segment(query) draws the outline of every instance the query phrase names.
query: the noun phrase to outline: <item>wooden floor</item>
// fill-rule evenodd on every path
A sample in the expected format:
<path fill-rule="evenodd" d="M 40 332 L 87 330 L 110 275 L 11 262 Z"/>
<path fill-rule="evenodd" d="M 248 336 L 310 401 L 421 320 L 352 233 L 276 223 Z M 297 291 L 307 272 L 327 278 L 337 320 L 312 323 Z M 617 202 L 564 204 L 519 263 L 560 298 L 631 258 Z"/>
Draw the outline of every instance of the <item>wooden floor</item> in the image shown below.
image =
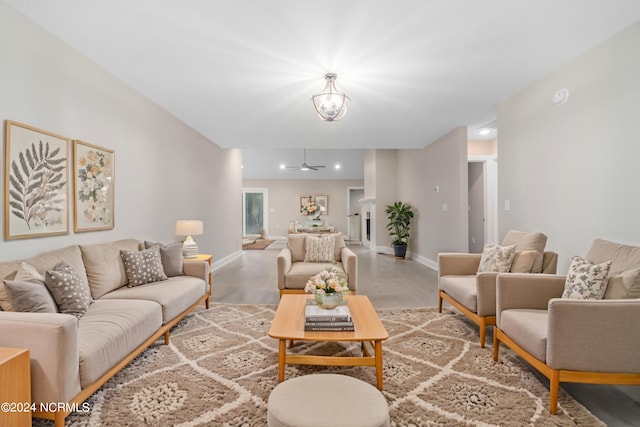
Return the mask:
<path fill-rule="evenodd" d="M 436 306 L 437 302 L 437 275 L 435 271 L 413 260 L 396 260 L 393 256 L 374 253 L 359 245 L 349 246 L 357 253 L 359 266 L 358 293 L 367 295 L 376 309 L 391 308 Z M 264 250 L 243 251 L 242 257 L 214 272 L 212 300 L 217 302 L 255 304 L 277 304 L 279 299 L 277 287 L 276 258 L 280 250 L 276 243 Z M 640 426 L 640 387 L 573 384 L 562 383 L 561 387 L 602 420 L 610 426 Z M 487 334 L 487 342 L 492 343 L 491 327 Z M 492 357 L 491 349 L 487 348 L 487 357 Z"/>

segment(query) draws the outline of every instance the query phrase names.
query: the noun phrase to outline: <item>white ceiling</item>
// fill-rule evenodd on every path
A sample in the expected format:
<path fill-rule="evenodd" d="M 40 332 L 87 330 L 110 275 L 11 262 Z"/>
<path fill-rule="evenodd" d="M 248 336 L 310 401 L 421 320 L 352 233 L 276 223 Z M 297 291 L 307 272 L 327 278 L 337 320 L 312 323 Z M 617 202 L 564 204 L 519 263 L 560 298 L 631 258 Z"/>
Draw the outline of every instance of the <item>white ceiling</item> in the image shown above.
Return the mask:
<path fill-rule="evenodd" d="M 470 137 L 476 137 L 478 128 L 495 117 L 495 105 L 555 68 L 640 19 L 640 0 L 623 0 L 327 0 L 315 2 L 298 0 L 5 0 L 14 7 L 223 148 L 250 148 L 244 151 L 245 170 L 253 160 L 266 165 L 263 149 L 313 148 L 318 149 L 421 148 L 458 126 L 470 126 Z M 338 73 L 336 86 L 353 99 L 343 121 L 323 123 L 315 114 L 309 97 L 323 89 L 325 72 Z"/>

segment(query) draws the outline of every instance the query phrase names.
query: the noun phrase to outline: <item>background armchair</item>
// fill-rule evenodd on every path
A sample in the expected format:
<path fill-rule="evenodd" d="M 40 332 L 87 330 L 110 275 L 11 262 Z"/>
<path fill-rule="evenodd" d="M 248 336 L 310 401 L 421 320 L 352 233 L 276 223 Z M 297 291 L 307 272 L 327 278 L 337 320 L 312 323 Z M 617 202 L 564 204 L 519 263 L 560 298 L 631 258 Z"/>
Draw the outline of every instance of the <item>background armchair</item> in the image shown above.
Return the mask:
<path fill-rule="evenodd" d="M 278 287 L 281 295 L 285 293 L 304 293 L 305 285 L 310 278 L 329 267 L 336 269 L 339 276 L 345 279 L 351 292 L 356 294 L 357 286 L 357 257 L 353 251 L 347 247 L 341 232 L 329 235 L 334 237 L 335 243 L 333 257 L 330 261 L 317 262 L 305 260 L 307 253 L 307 242 L 308 236 L 323 237 L 330 236 L 326 234 L 289 234 L 287 247 L 283 248 L 277 257 L 277 265 Z"/>
<path fill-rule="evenodd" d="M 505 344 L 550 380 L 550 413 L 555 414 L 557 410 L 557 402 L 560 382 L 571 382 L 601 384 L 640 384 L 640 358 L 637 353 L 640 346 L 640 298 L 640 247 L 627 246 L 601 240 L 595 240 L 585 259 L 596 264 L 612 260 L 612 266 L 604 300 L 583 300 L 562 298 L 566 280 L 565 276 L 543 275 L 500 274 L 497 279 L 496 326 L 494 330 L 494 360 L 498 362 L 500 342 Z"/>
<path fill-rule="evenodd" d="M 482 254 L 462 253 L 441 253 L 438 257 L 438 282 L 439 286 L 438 299 L 438 312 L 442 312 L 442 301 L 445 300 L 479 326 L 479 336 L 480 346 L 484 349 L 486 338 L 486 326 L 495 325 L 496 317 L 496 282 L 497 272 L 477 272 L 480 264 Z M 543 233 L 528 233 L 515 230 L 511 230 L 506 234 L 501 246 L 516 245 L 516 257 L 511 266 L 511 271 L 523 273 L 546 273 L 555 274 L 557 265 L 557 254 L 553 252 L 544 252 L 547 238 Z"/>

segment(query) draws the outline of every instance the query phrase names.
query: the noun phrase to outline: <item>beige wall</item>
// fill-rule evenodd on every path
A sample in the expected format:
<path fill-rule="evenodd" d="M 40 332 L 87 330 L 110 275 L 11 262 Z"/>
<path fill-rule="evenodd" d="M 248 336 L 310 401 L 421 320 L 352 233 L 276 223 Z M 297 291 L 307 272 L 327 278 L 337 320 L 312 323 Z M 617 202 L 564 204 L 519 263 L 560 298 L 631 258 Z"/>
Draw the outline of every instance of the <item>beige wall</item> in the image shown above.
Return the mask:
<path fill-rule="evenodd" d="M 268 190 L 268 235 L 273 236 L 286 236 L 289 222 L 294 220 L 304 223 L 309 219 L 299 213 L 300 197 L 308 195 L 328 195 L 328 215 L 323 216 L 324 223 L 336 226 L 336 230 L 347 234 L 348 218 L 347 202 L 348 198 L 347 187 L 362 187 L 365 183 L 361 180 L 244 180 L 242 188 L 264 188 Z"/>
<path fill-rule="evenodd" d="M 468 140 L 468 156 L 476 156 L 497 155 L 497 142 L 496 138 L 491 140 Z"/>
<path fill-rule="evenodd" d="M 637 188 L 640 181 L 638 127 L 640 104 L 640 23 L 637 23 L 546 76 L 499 105 L 498 112 L 499 133 L 498 156 L 499 201 L 500 211 L 499 220 L 501 237 L 510 228 L 545 232 L 549 236 L 547 248 L 560 253 L 558 272 L 566 272 L 571 256 L 585 254 L 594 238 L 601 238 L 638 245 L 640 241 L 640 199 Z M 551 102 L 552 95 L 561 88 L 567 88 L 570 94 L 567 102 L 559 107 Z M 503 211 L 505 199 L 510 201 L 511 211 Z"/>
<path fill-rule="evenodd" d="M 465 127 L 458 127 L 423 149 L 409 150 L 399 150 L 398 155 L 398 198 L 413 205 L 416 212 L 416 217 L 413 223 L 409 249 L 414 257 L 433 267 L 437 266 L 437 253 L 442 252 L 466 252 L 468 248 L 468 226 L 467 131 Z M 446 211 L 442 210 L 446 204 Z M 438 187 L 438 192 L 433 190 Z"/>
<path fill-rule="evenodd" d="M 107 231 L 73 234 L 73 215 L 69 216 L 70 234 L 61 236 L 5 241 L 0 241 L 0 260 L 26 257 L 54 248 L 77 243 L 95 243 L 129 237 L 162 241 L 174 241 L 175 220 L 196 218 L 204 221 L 205 235 L 196 237 L 201 252 L 214 254 L 216 262 L 241 250 L 241 219 L 239 214 L 241 202 L 241 155 L 239 150 L 223 150 L 165 111 L 18 13 L 4 2 L 0 2 L 0 49 L 3 57 L 0 69 L 0 119 L 20 122 L 66 136 L 115 150 L 115 229 Z M 4 170 L 4 157 L 0 167 Z"/>

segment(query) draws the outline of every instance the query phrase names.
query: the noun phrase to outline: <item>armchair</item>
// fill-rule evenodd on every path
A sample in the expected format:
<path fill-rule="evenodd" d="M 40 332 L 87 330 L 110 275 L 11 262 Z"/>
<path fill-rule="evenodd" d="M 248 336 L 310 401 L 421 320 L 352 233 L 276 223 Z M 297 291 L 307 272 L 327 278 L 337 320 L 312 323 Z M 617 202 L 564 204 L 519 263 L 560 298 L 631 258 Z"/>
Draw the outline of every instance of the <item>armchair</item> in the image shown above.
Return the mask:
<path fill-rule="evenodd" d="M 355 294 L 357 289 L 357 257 L 353 251 L 346 246 L 342 233 L 333 234 L 289 234 L 287 247 L 283 248 L 277 257 L 277 267 L 278 287 L 281 296 L 286 293 L 303 293 L 307 281 L 316 274 L 329 267 L 336 269 L 339 276 L 345 279 L 351 292 Z M 330 237 L 335 239 L 332 256 L 322 261 L 311 261 L 307 255 L 307 243 L 309 236 L 318 237 Z"/>
<path fill-rule="evenodd" d="M 560 382 L 569 382 L 599 384 L 640 384 L 640 359 L 637 352 L 640 347 L 640 330 L 637 326 L 640 315 L 640 248 L 599 240 L 595 240 L 585 259 L 593 263 L 612 262 L 605 298 L 588 300 L 562 298 L 566 280 L 565 276 L 545 275 L 500 274 L 497 279 L 496 322 L 494 329 L 494 361 L 499 361 L 499 343 L 503 343 L 550 380 L 550 414 L 556 414 Z"/>
<path fill-rule="evenodd" d="M 439 287 L 438 296 L 438 312 L 442 312 L 442 301 L 446 301 L 479 326 L 479 339 L 481 348 L 485 347 L 487 326 L 495 325 L 496 317 L 496 282 L 497 272 L 478 272 L 482 254 L 466 253 L 439 253 L 438 258 L 438 283 Z M 505 236 L 502 246 L 516 245 L 516 255 L 509 271 L 523 273 L 546 273 L 555 274 L 557 265 L 557 254 L 553 252 L 544 252 L 547 238 L 543 233 L 528 233 L 515 230 L 510 230 Z"/>

